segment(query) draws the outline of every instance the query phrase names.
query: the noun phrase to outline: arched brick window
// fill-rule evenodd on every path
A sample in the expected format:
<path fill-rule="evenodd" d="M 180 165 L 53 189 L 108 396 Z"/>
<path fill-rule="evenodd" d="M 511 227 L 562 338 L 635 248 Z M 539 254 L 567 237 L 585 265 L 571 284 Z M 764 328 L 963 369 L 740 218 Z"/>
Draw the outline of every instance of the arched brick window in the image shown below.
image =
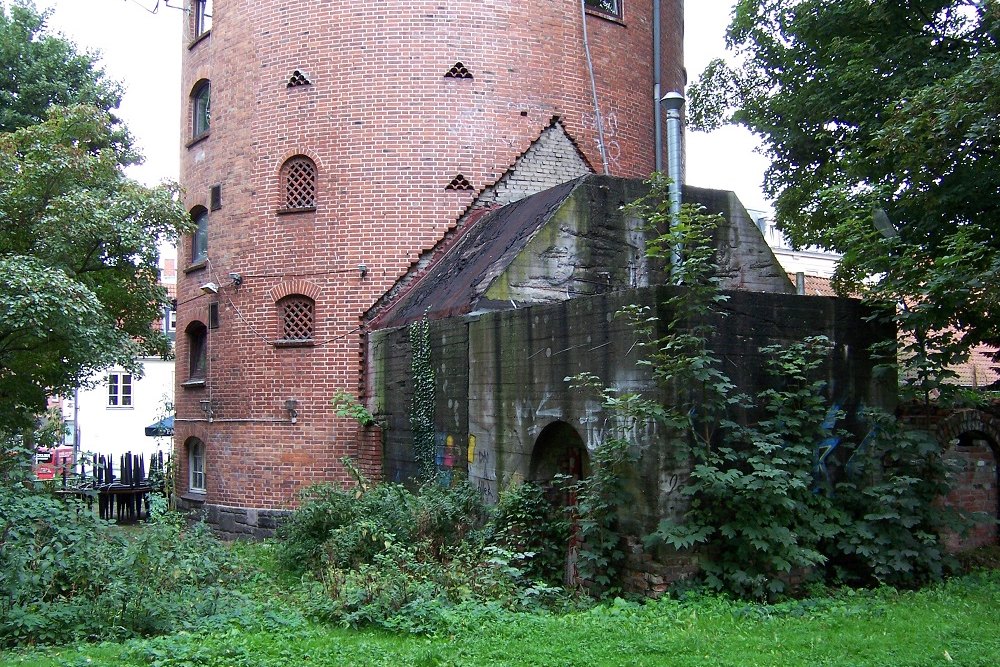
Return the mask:
<path fill-rule="evenodd" d="M 316 209 L 317 193 L 317 169 L 315 163 L 306 156 L 295 156 L 286 161 L 281 170 L 281 177 L 283 201 L 281 210 L 285 212 L 311 211 Z"/>
<path fill-rule="evenodd" d="M 201 80 L 193 88 L 191 94 L 192 122 L 192 138 L 196 139 L 207 134 L 210 129 L 211 88 L 209 80 Z"/>
<path fill-rule="evenodd" d="M 310 344 L 314 341 L 315 325 L 315 302 L 309 297 L 298 294 L 293 294 L 283 298 L 277 303 L 279 318 L 279 342 L 285 344 Z"/>

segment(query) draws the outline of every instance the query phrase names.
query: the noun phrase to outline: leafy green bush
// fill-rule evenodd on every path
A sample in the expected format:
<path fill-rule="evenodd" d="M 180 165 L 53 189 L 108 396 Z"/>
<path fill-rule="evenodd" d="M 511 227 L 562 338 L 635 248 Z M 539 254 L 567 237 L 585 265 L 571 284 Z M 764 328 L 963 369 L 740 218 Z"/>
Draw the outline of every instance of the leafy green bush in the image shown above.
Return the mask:
<path fill-rule="evenodd" d="M 392 543 L 422 543 L 436 555 L 447 547 L 457 545 L 468 535 L 483 525 L 486 519 L 486 510 L 480 495 L 467 483 L 445 488 L 437 479 L 424 483 L 416 494 L 399 484 L 388 483 L 372 485 L 353 468 L 357 484 L 351 488 L 326 485 L 313 486 L 303 493 L 298 508 L 279 530 L 279 560 L 289 569 L 300 572 L 310 570 L 318 576 L 329 566 L 348 568 L 370 563 Z"/>
<path fill-rule="evenodd" d="M 566 553 L 572 534 L 572 525 L 565 507 L 550 496 L 565 493 L 558 485 L 550 493 L 540 485 L 530 482 L 525 482 L 511 487 L 501 493 L 490 523 L 493 530 L 492 541 L 511 552 L 525 555 L 524 572 L 529 579 L 555 585 L 561 584 L 565 577 Z"/>
<path fill-rule="evenodd" d="M 940 443 L 929 433 L 904 428 L 890 416 L 872 412 L 873 437 L 867 445 L 856 449 L 843 478 L 836 486 L 836 506 L 841 520 L 836 533 L 826 540 L 825 551 L 830 557 L 829 577 L 835 582 L 856 585 L 886 584 L 901 587 L 914 587 L 958 570 L 958 561 L 944 549 L 941 539 L 942 531 L 960 532 L 972 525 L 966 516 L 938 501 L 948 492 L 947 471 Z"/>
<path fill-rule="evenodd" d="M 30 643 L 60 643 L 83 638 L 118 638 L 174 631 L 211 617 L 233 601 L 226 588 L 237 572 L 227 553 L 203 524 L 188 527 L 184 519 L 172 513 L 163 514 L 151 523 L 126 532 L 102 520 L 77 500 L 58 498 L 31 484 L 13 480 L 14 468 L 8 468 L 9 474 L 0 491 L 0 646 Z"/>
<path fill-rule="evenodd" d="M 391 483 L 373 485 L 356 473 L 356 485 L 349 488 L 322 486 L 307 490 L 298 509 L 282 526 L 278 551 L 279 562 L 291 571 L 311 573 L 315 593 L 305 600 L 312 616 L 351 625 L 373 625 L 412 632 L 435 632 L 452 622 L 454 608 L 474 601 L 509 608 L 532 608 L 564 599 L 564 590 L 551 584 L 562 576 L 570 527 L 565 513 L 546 498 L 540 488 L 526 483 L 505 493 L 497 513 L 491 518 L 478 491 L 466 483 L 448 486 L 437 480 L 426 482 L 415 492 Z"/>

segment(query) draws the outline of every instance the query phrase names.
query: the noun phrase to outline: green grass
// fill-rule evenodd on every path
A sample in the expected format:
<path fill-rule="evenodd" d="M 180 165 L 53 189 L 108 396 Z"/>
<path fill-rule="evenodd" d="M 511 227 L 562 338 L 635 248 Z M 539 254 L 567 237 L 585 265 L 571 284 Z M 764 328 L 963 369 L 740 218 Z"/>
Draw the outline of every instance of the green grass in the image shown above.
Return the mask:
<path fill-rule="evenodd" d="M 251 667 L 359 665 L 427 666 L 476 665 L 588 666 L 608 665 L 705 666 L 910 666 L 951 665 L 992 667 L 1000 663 L 1000 571 L 966 576 L 917 592 L 878 591 L 864 592 L 845 591 L 831 596 L 764 606 L 706 597 L 639 604 L 619 601 L 564 615 L 513 613 L 467 609 L 455 620 L 453 634 L 428 637 L 332 627 L 306 620 L 295 606 L 276 598 L 270 611 L 255 605 L 249 616 L 233 618 L 228 628 L 125 642 L 0 653 L 0 665 L 49 666 L 104 665 L 174 667 Z"/>

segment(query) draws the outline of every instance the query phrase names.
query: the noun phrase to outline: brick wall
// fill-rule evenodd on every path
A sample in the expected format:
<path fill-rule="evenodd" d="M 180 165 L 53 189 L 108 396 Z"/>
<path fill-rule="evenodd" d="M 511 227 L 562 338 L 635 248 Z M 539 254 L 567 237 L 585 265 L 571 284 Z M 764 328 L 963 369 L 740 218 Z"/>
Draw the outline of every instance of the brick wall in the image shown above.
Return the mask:
<path fill-rule="evenodd" d="M 532 145 L 549 146 L 541 137 L 555 116 L 585 165 L 600 166 L 594 110 L 582 44 L 577 0 L 486 2 L 475 0 L 321 4 L 312 0 L 215 0 L 212 32 L 193 41 L 189 29 L 183 43 L 181 174 L 186 206 L 211 208 L 210 187 L 219 186 L 222 206 L 209 212 L 207 261 L 193 264 L 190 238 L 179 248 L 176 447 L 181 493 L 187 493 L 186 441 L 196 437 L 206 444 L 206 494 L 194 501 L 230 507 L 281 508 L 293 502 L 297 490 L 314 481 L 346 479 L 340 457 L 356 457 L 375 474 L 381 454 L 378 434 L 334 415 L 328 401 L 338 388 L 357 392 L 362 369 L 361 316 L 452 228 L 482 190 L 493 185 Z M 641 177 L 653 168 L 650 0 L 627 2 L 622 22 L 587 17 L 604 131 L 612 174 Z M 282 285 L 305 281 L 315 295 L 314 346 L 278 347 L 279 325 L 274 296 Z M 281 166 L 297 154 L 311 158 L 318 169 L 316 209 L 284 215 Z M 664 3 L 664 88 L 679 88 L 684 78 L 681 53 L 682 1 Z M 213 302 L 219 311 L 219 328 L 209 330 L 206 382 L 188 383 L 190 343 L 184 333 L 191 322 L 206 322 Z M 209 134 L 192 141 L 190 93 L 201 80 L 211 81 L 211 122 Z M 445 74 L 459 60 L 470 69 L 472 79 L 446 78 Z M 457 173 L 469 180 L 472 190 L 446 190 Z M 283 404 L 294 397 L 299 415 L 292 424 Z M 295 71 L 304 74 L 310 84 L 288 87 Z M 511 178 L 493 189 L 498 193 L 521 187 Z M 203 294 L 200 287 L 210 282 L 221 286 L 217 294 Z M 211 422 L 200 406 L 211 405 Z"/>

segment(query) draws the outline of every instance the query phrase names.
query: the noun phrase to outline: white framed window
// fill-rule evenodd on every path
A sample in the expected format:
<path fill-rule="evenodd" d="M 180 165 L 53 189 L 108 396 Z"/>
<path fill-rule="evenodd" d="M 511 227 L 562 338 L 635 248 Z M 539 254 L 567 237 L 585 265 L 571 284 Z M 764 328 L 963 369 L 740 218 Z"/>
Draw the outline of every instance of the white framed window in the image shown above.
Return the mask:
<path fill-rule="evenodd" d="M 133 377 L 131 373 L 116 372 L 108 374 L 108 399 L 107 406 L 110 408 L 129 408 L 133 407 Z"/>
<path fill-rule="evenodd" d="M 172 342 L 176 337 L 176 299 L 172 304 L 167 306 L 164 310 L 163 325 L 163 331 Z"/>
<path fill-rule="evenodd" d="M 194 33 L 196 38 L 210 31 L 212 27 L 212 22 L 213 4 L 212 0 L 193 0 L 194 8 Z"/>
<path fill-rule="evenodd" d="M 196 438 L 191 438 L 188 443 L 189 491 L 203 492 L 206 490 L 205 479 L 205 446 L 203 442 Z"/>

